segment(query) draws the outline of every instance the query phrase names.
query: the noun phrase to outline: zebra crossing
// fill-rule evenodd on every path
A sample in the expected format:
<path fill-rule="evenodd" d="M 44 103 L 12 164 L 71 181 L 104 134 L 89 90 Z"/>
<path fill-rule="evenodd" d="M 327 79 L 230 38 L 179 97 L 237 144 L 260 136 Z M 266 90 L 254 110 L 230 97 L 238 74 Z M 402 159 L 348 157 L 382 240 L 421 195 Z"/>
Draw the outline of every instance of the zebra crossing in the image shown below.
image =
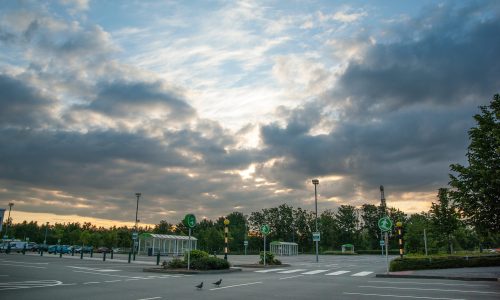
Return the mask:
<path fill-rule="evenodd" d="M 254 272 L 259 273 L 265 273 L 288 274 L 312 275 L 321 274 L 327 276 L 334 276 L 343 275 L 355 277 L 360 277 L 367 276 L 373 273 L 372 271 L 363 271 L 354 273 L 354 272 L 347 270 L 337 270 L 331 273 L 332 269 L 318 269 L 314 270 L 302 269 L 291 269 L 289 270 L 281 268 L 277 268 L 273 269 L 270 269 L 254 271 Z"/>

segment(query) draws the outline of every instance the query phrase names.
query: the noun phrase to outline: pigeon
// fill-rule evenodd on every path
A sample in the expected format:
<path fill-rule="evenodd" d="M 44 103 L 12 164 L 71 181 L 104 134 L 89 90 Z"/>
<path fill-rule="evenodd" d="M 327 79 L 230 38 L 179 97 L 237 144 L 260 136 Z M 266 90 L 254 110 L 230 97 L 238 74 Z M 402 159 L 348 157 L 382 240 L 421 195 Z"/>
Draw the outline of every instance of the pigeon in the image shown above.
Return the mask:
<path fill-rule="evenodd" d="M 202 289 L 203 285 L 203 282 L 199 283 L 201 284 L 194 286 L 198 289 Z"/>
<path fill-rule="evenodd" d="M 216 285 L 218 288 L 222 282 L 222 278 L 217 281 L 212 284 Z"/>

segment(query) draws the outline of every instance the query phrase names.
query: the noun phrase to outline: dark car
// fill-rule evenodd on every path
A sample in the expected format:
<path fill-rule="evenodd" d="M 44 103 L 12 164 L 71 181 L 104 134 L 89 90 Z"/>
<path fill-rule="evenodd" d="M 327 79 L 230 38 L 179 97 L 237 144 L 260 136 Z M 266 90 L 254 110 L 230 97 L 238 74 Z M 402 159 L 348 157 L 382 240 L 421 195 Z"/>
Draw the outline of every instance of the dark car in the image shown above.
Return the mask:
<path fill-rule="evenodd" d="M 109 248 L 105 247 L 100 247 L 96 249 L 96 252 L 99 253 L 109 253 L 112 251 Z"/>
<path fill-rule="evenodd" d="M 83 253 L 90 253 L 93 248 L 92 246 L 75 246 L 75 252 L 77 253 L 81 253 L 83 250 Z"/>

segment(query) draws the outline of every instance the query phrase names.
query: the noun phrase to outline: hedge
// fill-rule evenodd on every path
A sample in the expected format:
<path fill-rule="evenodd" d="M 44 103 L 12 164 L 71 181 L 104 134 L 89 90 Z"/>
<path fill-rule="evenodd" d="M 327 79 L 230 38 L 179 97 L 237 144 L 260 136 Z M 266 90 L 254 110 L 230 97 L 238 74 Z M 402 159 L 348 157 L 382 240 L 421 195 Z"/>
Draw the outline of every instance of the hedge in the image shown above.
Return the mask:
<path fill-rule="evenodd" d="M 461 268 L 468 267 L 479 267 L 500 266 L 500 255 L 496 255 L 494 256 L 464 257 L 462 256 L 449 256 L 445 257 L 439 256 L 431 256 L 424 258 L 397 258 L 391 261 L 390 266 L 390 271 L 420 270 L 427 269 Z"/>

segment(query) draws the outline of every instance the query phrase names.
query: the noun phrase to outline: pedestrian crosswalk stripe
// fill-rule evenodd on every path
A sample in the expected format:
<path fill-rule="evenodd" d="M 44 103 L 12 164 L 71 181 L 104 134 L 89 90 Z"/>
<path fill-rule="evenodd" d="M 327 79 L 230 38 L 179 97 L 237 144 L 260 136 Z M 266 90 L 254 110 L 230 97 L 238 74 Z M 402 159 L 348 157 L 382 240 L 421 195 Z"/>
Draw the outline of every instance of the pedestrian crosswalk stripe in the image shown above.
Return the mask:
<path fill-rule="evenodd" d="M 336 272 L 325 274 L 326 275 L 339 275 L 351 272 L 349 271 L 336 271 Z"/>
<path fill-rule="evenodd" d="M 364 271 L 362 272 L 361 272 L 351 275 L 352 276 L 365 276 L 370 274 L 374 272 Z"/>
<path fill-rule="evenodd" d="M 276 273 L 287 274 L 294 273 L 304 271 L 306 271 L 306 269 L 292 269 L 294 270 L 290 270 L 278 272 Z"/>
<path fill-rule="evenodd" d="M 272 272 L 279 271 L 283 271 L 287 269 L 268 269 L 266 270 L 262 270 L 256 271 L 254 272 L 263 273 Z"/>
<path fill-rule="evenodd" d="M 321 273 L 329 271 L 327 270 L 312 270 L 314 271 L 304 272 L 306 273 L 302 273 L 300 274 L 307 275 L 311 275 Z"/>

